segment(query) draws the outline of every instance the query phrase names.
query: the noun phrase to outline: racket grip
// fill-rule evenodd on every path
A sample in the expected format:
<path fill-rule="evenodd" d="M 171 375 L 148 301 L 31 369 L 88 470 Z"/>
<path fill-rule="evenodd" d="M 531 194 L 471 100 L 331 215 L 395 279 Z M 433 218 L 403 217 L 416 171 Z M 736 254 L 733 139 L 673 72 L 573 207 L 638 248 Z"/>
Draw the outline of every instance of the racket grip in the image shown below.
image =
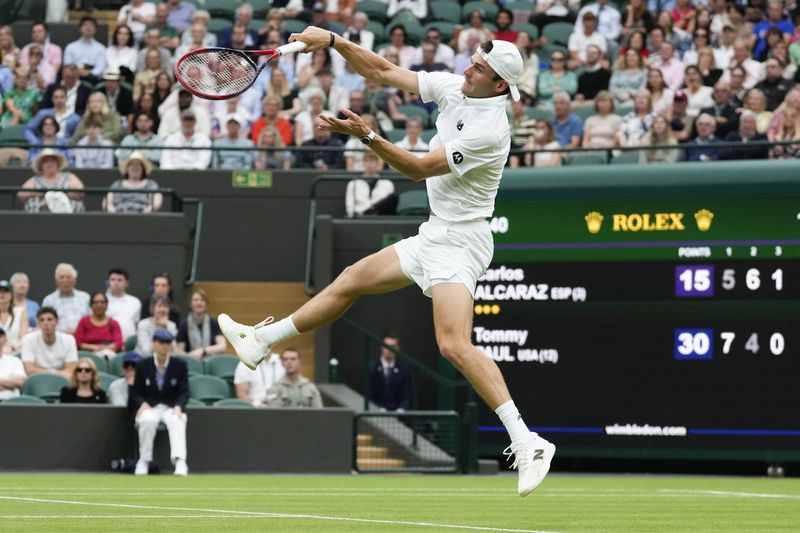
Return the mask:
<path fill-rule="evenodd" d="M 281 55 L 289 53 L 301 52 L 307 48 L 306 43 L 300 41 L 297 41 L 280 46 L 277 49 Z"/>

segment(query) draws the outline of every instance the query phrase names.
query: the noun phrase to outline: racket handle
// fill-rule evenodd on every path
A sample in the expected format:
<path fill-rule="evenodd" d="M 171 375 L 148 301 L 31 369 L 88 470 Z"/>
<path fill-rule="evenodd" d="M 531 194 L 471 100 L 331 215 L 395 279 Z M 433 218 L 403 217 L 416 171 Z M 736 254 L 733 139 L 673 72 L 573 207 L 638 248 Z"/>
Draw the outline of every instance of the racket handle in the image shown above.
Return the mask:
<path fill-rule="evenodd" d="M 276 49 L 282 55 L 289 53 L 301 52 L 307 48 L 306 43 L 300 41 L 297 41 L 280 46 Z"/>

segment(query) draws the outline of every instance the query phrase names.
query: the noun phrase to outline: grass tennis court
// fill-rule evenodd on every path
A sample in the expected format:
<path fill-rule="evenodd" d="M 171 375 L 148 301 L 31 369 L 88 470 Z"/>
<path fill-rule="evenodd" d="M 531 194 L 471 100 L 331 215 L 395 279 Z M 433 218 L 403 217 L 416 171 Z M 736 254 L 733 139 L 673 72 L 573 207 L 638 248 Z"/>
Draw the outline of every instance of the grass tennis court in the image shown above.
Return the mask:
<path fill-rule="evenodd" d="M 591 531 L 796 531 L 800 522 L 800 479 L 737 478 L 729 477 L 552 475 L 534 494 L 524 499 L 516 497 L 514 477 L 408 476 L 263 476 L 191 475 L 185 479 L 165 475 L 140 478 L 123 475 L 0 475 L 0 531 L 295 531 L 299 532 L 502 531 L 586 532 Z"/>

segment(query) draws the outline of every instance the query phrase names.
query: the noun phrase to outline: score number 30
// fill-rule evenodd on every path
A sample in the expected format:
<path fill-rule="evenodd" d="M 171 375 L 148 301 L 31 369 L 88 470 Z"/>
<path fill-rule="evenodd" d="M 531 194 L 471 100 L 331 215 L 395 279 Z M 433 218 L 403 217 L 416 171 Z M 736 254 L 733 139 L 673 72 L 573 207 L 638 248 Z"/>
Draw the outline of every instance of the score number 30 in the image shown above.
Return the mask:
<path fill-rule="evenodd" d="M 710 329 L 675 329 L 675 359 L 707 360 L 713 358 L 713 343 L 714 331 Z M 769 336 L 769 352 L 774 355 L 781 355 L 785 349 L 785 339 L 782 333 L 776 332 Z M 722 355 L 731 353 L 736 337 L 736 332 L 724 331 L 720 333 Z M 745 350 L 757 355 L 761 348 L 758 333 L 751 333 L 743 345 Z"/>

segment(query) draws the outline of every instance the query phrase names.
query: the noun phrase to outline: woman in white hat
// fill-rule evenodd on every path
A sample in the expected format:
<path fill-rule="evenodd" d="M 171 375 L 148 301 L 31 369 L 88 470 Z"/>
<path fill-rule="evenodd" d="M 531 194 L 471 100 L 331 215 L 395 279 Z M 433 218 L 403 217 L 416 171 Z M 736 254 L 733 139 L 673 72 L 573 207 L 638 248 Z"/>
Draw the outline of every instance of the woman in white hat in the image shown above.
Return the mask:
<path fill-rule="evenodd" d="M 140 151 L 134 151 L 127 160 L 121 161 L 119 167 L 123 178 L 112 183 L 111 189 L 118 192 L 109 192 L 104 203 L 105 210 L 112 213 L 151 213 L 160 209 L 163 201 L 162 193 L 144 193 L 140 191 L 150 191 L 158 189 L 158 184 L 149 177 L 152 171 L 152 164 Z"/>
<path fill-rule="evenodd" d="M 24 183 L 21 191 L 17 193 L 19 200 L 25 202 L 24 207 L 27 212 L 36 213 L 45 211 L 56 212 L 85 212 L 83 201 L 84 193 L 75 191 L 69 193 L 52 191 L 48 192 L 37 192 L 52 189 L 84 189 L 84 184 L 77 176 L 70 172 L 65 171 L 67 160 L 63 154 L 50 148 L 45 148 L 35 158 L 32 165 L 35 174 Z"/>

